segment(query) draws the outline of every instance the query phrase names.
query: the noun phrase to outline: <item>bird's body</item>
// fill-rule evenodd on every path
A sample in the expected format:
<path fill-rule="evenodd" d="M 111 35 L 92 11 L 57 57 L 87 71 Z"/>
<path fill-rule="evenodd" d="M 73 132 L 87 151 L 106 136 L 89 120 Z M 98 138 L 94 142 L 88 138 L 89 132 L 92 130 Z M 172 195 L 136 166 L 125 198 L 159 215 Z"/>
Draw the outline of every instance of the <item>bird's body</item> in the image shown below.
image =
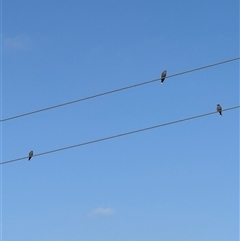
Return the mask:
<path fill-rule="evenodd" d="M 168 71 L 164 70 L 161 75 L 161 83 L 163 83 L 166 77 L 167 73 L 167 72 Z"/>
<path fill-rule="evenodd" d="M 222 108 L 220 104 L 217 104 L 217 111 L 218 111 L 221 116 L 222 114 Z"/>
<path fill-rule="evenodd" d="M 30 162 L 30 158 L 31 159 L 33 155 L 33 151 L 31 151 L 30 150 L 28 159 Z"/>

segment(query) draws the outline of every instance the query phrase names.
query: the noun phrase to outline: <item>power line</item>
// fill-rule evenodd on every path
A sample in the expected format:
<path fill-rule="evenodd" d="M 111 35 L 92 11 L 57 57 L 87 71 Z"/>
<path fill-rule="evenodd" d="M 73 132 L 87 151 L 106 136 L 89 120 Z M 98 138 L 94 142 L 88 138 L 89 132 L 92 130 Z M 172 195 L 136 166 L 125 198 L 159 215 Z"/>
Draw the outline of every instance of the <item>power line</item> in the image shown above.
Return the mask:
<path fill-rule="evenodd" d="M 156 78 L 158 79 L 155 79 L 147 81 L 132 85 L 124 87 L 109 91 L 94 95 L 75 100 L 52 106 L 29 112 L 18 115 L 17 115 L 3 119 L 2 118 L 1 122 L 4 122 L 15 119 L 34 114 L 41 112 L 42 112 L 57 108 L 64 106 L 73 104 L 79 102 L 85 101 L 91 99 L 97 98 L 102 96 L 107 95 L 118 92 L 133 88 L 144 85 L 152 83 L 160 80 L 160 78 Z M 197 71 L 208 68 L 223 64 L 230 62 L 235 61 L 240 59 L 240 57 L 236 57 L 238 58 L 234 58 L 220 62 L 215 63 L 193 69 L 186 71 L 167 76 L 166 78 L 169 78 L 174 77 L 192 72 Z"/>
<path fill-rule="evenodd" d="M 35 157 L 53 153 L 53 152 L 57 152 L 69 149 L 91 144 L 117 138 L 133 134 L 150 130 L 166 126 L 176 124 L 182 122 L 188 121 L 194 119 L 200 118 L 214 114 L 216 114 L 216 111 L 212 112 L 190 117 L 161 124 L 144 128 L 132 131 L 119 134 L 106 137 L 82 143 L 56 149 L 44 152 L 37 154 L 34 155 L 33 158 Z M 6 161 L 0 163 L 1 165 L 10 163 L 22 160 L 28 158 L 28 156 L 24 156 L 26 157 L 23 157 Z M 236 107 L 232 107 L 224 109 L 223 111 L 228 111 L 239 108 L 240 106 L 234 106 Z"/>

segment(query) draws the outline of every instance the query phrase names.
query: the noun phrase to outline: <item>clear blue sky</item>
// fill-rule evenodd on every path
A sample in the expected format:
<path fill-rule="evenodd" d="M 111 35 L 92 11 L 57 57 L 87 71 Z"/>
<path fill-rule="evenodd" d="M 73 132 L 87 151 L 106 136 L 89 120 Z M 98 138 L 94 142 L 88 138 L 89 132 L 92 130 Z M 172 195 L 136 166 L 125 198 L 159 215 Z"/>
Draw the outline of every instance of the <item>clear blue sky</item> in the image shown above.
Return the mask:
<path fill-rule="evenodd" d="M 144 241 L 177 241 L 238 241 L 238 224 L 239 151 L 239 109 L 202 118 L 107 141 L 32 158 L 30 162 L 23 160 L 1 166 L 1 241 Z M 239 1 L 215 0 L 190 1 L 156 0 L 111 1 L 47 0 L 1 0 L 1 37 L 1 119 L 145 81 L 158 78 L 165 68 L 170 75 L 239 56 Z M 167 122 L 215 111 L 217 103 L 221 104 L 223 109 L 239 105 L 239 60 L 230 63 L 168 79 L 162 85 L 158 82 L 95 99 L 1 123 L 1 162 L 27 156 L 30 150 L 37 154 L 59 148 Z"/>

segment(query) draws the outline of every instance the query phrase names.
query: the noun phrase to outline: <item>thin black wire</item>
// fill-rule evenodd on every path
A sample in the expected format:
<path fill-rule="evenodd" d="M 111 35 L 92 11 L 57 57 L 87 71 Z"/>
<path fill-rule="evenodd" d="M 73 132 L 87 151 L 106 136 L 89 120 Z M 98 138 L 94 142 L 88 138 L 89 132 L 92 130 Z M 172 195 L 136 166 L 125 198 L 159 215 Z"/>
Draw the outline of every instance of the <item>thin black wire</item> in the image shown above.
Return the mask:
<path fill-rule="evenodd" d="M 18 115 L 6 118 L 1 120 L 1 122 L 5 122 L 10 120 L 20 118 L 25 116 L 34 114 L 52 109 L 57 108 L 68 105 L 76 103 L 103 96 L 122 91 L 140 86 L 152 83 L 160 80 L 160 78 L 156 79 L 155 79 L 147 81 L 132 85 L 109 91 L 94 95 L 86 97 L 72 101 L 67 102 L 53 106 L 37 110 L 30 112 L 25 113 Z M 169 78 L 177 76 L 204 69 L 223 64 L 234 61 L 240 59 L 240 57 L 236 57 L 238 58 L 235 58 L 212 64 L 201 67 L 186 71 L 171 75 L 170 75 L 165 78 Z"/>
<path fill-rule="evenodd" d="M 57 149 L 44 152 L 37 154 L 34 155 L 34 158 L 35 157 L 52 153 L 78 147 L 86 145 L 94 144 L 95 143 L 105 141 L 111 139 L 118 138 L 124 136 L 133 134 L 158 128 L 166 126 L 171 125 L 182 122 L 190 120 L 204 117 L 209 115 L 216 114 L 216 111 L 212 112 L 211 112 L 195 116 L 182 119 L 174 121 L 161 124 L 153 126 L 140 129 L 132 131 L 119 134 L 111 136 L 98 139 L 86 142 Z M 6 164 L 22 160 L 28 158 L 28 156 L 24 157 L 23 157 L 7 161 L 1 162 L 0 165 Z M 236 107 L 232 107 L 224 109 L 223 112 L 226 111 L 228 111 L 239 108 L 240 106 L 234 106 Z"/>

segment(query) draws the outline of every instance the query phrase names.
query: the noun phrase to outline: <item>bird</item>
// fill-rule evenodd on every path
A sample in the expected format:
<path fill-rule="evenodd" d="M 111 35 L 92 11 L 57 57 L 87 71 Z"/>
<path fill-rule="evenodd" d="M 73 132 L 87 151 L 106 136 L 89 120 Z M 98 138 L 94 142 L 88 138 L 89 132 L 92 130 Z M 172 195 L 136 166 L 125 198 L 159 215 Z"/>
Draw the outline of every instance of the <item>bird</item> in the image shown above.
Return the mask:
<path fill-rule="evenodd" d="M 30 162 L 30 158 L 31 159 L 33 155 L 33 151 L 31 151 L 30 150 L 28 159 Z"/>
<path fill-rule="evenodd" d="M 163 83 L 166 77 L 167 73 L 167 72 L 168 71 L 164 70 L 161 75 L 161 83 Z"/>
<path fill-rule="evenodd" d="M 222 108 L 220 104 L 217 104 L 217 113 L 218 111 L 221 116 L 222 116 Z"/>

